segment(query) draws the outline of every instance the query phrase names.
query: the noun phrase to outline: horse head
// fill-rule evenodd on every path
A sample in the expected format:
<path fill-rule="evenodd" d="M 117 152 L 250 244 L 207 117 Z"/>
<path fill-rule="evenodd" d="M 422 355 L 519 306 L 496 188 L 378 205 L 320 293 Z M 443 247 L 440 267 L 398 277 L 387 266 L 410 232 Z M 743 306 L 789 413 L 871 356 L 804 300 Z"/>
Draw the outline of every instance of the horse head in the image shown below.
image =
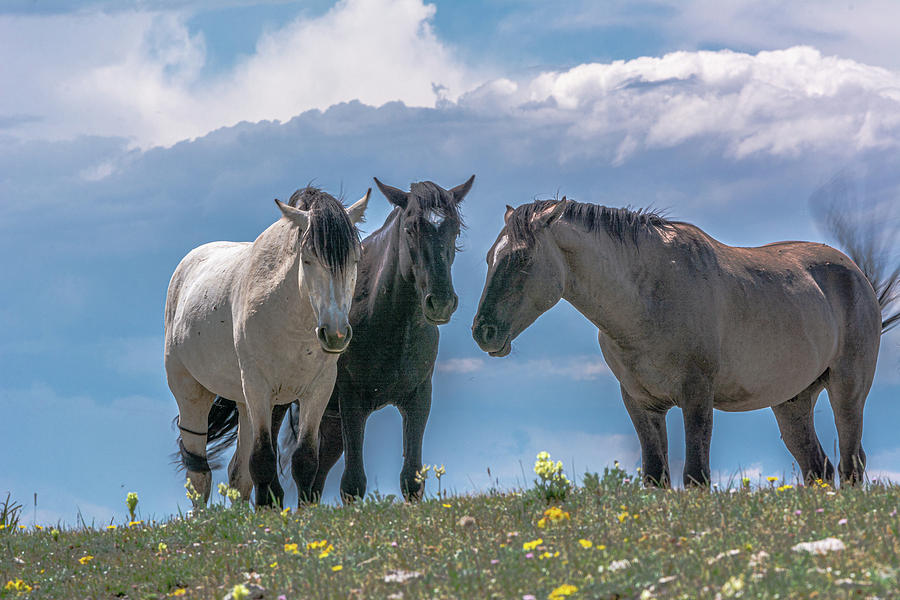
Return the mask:
<path fill-rule="evenodd" d="M 483 351 L 493 356 L 507 356 L 511 350 L 511 342 L 544 312 L 548 310 L 561 299 L 565 286 L 565 258 L 549 232 L 550 226 L 564 214 L 568 202 L 565 197 L 559 201 L 540 201 L 514 209 L 507 205 L 504 227 L 487 253 L 488 274 L 472 328 L 473 336 Z"/>
<path fill-rule="evenodd" d="M 283 215 L 299 227 L 299 280 L 301 292 L 307 294 L 316 319 L 316 336 L 323 350 L 329 353 L 340 353 L 346 349 L 352 336 L 348 316 L 356 282 L 358 261 L 360 254 L 359 235 L 355 225 L 363 220 L 371 189 L 358 201 L 347 209 L 332 196 L 316 188 L 309 187 L 295 192 L 288 204 L 275 200 Z"/>
<path fill-rule="evenodd" d="M 447 323 L 458 305 L 458 298 L 453 288 L 451 270 L 457 248 L 457 240 L 463 223 L 458 206 L 471 188 L 474 181 L 474 174 L 464 183 L 447 191 L 431 181 L 412 183 L 409 193 L 387 185 L 375 178 L 376 184 L 388 200 L 400 209 L 399 224 L 400 233 L 399 266 L 400 273 L 404 280 L 414 283 L 421 300 L 423 313 L 428 322 L 436 325 Z"/>

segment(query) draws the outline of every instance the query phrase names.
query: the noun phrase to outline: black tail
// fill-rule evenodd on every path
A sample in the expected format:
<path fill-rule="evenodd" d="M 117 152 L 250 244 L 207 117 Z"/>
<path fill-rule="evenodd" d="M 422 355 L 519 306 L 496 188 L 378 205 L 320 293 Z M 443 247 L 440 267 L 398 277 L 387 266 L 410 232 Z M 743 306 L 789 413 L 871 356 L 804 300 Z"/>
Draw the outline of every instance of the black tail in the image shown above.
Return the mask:
<path fill-rule="evenodd" d="M 208 418 L 207 439 L 207 458 L 208 464 L 206 469 L 196 469 L 192 467 L 201 465 L 196 464 L 195 455 L 188 453 L 184 450 L 179 437 L 179 451 L 173 454 L 173 463 L 178 464 L 180 469 L 189 468 L 193 470 L 207 470 L 220 466 L 217 462 L 212 462 L 230 447 L 237 440 L 237 428 L 239 417 L 236 402 L 217 396 L 210 409 Z M 178 428 L 178 419 L 176 416 L 173 420 L 173 428 Z"/>
<path fill-rule="evenodd" d="M 279 449 L 278 453 L 280 458 L 279 465 L 281 472 L 285 472 L 290 464 L 293 452 L 297 445 L 297 441 L 299 433 L 299 411 L 298 402 L 295 401 L 290 404 L 285 417 L 287 424 L 286 428 L 283 422 L 280 432 L 277 432 L 279 436 Z"/>
<path fill-rule="evenodd" d="M 814 192 L 810 200 L 813 211 L 821 227 L 834 236 L 842 248 L 861 269 L 874 289 L 882 312 L 882 334 L 900 324 L 900 308 L 891 314 L 888 309 L 900 299 L 900 264 L 890 270 L 889 264 L 896 258 L 896 246 L 900 236 L 900 216 L 890 210 L 890 206 L 864 206 L 857 200 L 855 186 L 848 175 L 842 172 Z"/>

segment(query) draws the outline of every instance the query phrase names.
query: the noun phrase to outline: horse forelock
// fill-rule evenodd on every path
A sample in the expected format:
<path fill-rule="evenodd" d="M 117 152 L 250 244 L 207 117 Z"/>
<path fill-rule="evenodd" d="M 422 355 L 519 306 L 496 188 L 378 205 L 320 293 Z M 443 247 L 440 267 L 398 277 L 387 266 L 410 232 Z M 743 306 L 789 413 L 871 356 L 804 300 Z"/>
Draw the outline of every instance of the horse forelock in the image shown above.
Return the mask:
<path fill-rule="evenodd" d="M 429 181 L 413 183 L 410 185 L 409 204 L 407 208 L 407 213 L 420 215 L 433 224 L 449 219 L 458 223 L 460 227 L 465 227 L 462 217 L 452 193 Z"/>
<path fill-rule="evenodd" d="M 644 234 L 658 234 L 671 229 L 674 224 L 652 209 L 642 208 L 634 210 L 626 208 L 613 208 L 599 205 L 568 200 L 561 218 L 588 231 L 603 231 L 619 242 L 630 242 L 639 246 Z M 533 222 L 535 215 L 540 214 L 559 201 L 555 199 L 537 201 L 517 207 L 507 222 L 506 229 L 511 244 L 515 246 L 530 246 L 534 243 L 536 230 Z"/>
<path fill-rule="evenodd" d="M 301 210 L 309 211 L 310 223 L 306 232 L 301 236 L 300 243 L 301 248 L 310 250 L 333 273 L 343 270 L 354 250 L 358 250 L 359 243 L 359 232 L 351 222 L 343 204 L 328 193 L 312 186 L 295 191 L 287 204 Z"/>

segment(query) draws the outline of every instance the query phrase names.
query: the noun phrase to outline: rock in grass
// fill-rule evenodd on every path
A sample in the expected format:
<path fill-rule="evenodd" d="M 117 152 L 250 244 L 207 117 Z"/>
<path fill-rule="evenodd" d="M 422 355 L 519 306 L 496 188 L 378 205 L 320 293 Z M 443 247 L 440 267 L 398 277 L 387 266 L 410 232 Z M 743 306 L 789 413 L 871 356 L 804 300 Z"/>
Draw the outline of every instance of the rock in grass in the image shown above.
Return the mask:
<path fill-rule="evenodd" d="M 457 522 L 458 526 L 464 529 L 473 529 L 476 524 L 476 520 L 472 516 L 465 515 L 460 518 Z"/>
<path fill-rule="evenodd" d="M 840 551 L 845 549 L 845 544 L 837 538 L 830 537 L 821 540 L 799 543 L 793 546 L 792 550 L 796 552 L 806 552 L 812 554 L 826 554 L 833 551 Z"/>
<path fill-rule="evenodd" d="M 422 573 L 415 571 L 405 571 L 401 569 L 395 569 L 388 571 L 384 578 L 384 582 L 393 583 L 404 583 L 409 580 L 422 577 Z"/>

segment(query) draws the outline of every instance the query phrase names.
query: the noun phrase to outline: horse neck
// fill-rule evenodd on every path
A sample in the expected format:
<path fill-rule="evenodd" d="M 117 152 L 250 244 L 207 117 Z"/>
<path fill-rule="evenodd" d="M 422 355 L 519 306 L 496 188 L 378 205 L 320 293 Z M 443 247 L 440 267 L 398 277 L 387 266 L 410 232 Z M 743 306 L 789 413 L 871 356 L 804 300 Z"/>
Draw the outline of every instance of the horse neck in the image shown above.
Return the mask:
<path fill-rule="evenodd" d="M 263 232 L 254 243 L 253 258 L 249 266 L 250 271 L 258 278 L 266 282 L 265 289 L 261 291 L 269 301 L 277 304 L 286 323 L 295 323 L 303 329 L 309 329 L 308 325 L 313 313 L 311 304 L 300 274 L 300 257 L 297 228 L 285 219 L 281 219 Z"/>
<path fill-rule="evenodd" d="M 388 314 L 394 323 L 400 317 L 412 317 L 417 314 L 424 320 L 419 307 L 418 296 L 414 282 L 405 280 L 400 271 L 400 211 L 396 208 L 388 217 L 382 227 L 364 240 L 359 268 L 361 274 L 360 283 L 368 288 L 367 300 L 370 304 L 369 315 Z M 386 310 L 380 310 L 381 303 L 390 307 Z"/>
<path fill-rule="evenodd" d="M 625 335 L 637 320 L 642 305 L 640 288 L 642 273 L 646 271 L 642 258 L 633 245 L 615 240 L 604 230 L 587 231 L 582 227 L 561 219 L 553 225 L 553 234 L 565 258 L 568 268 L 563 297 L 602 331 L 614 337 Z"/>

